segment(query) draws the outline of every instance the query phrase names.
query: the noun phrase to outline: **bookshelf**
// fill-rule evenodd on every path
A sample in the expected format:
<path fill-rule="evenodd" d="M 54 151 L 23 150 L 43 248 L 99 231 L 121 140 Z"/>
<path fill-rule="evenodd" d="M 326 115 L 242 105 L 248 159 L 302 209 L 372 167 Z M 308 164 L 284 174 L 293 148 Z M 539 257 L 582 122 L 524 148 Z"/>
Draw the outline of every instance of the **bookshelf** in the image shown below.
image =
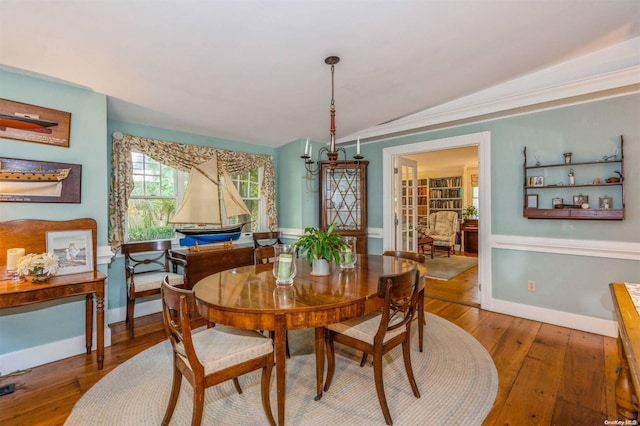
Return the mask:
<path fill-rule="evenodd" d="M 462 217 L 463 201 L 462 176 L 451 176 L 447 177 L 430 178 L 428 184 L 428 191 L 429 197 L 427 214 L 438 211 L 456 211 L 461 219 Z"/>

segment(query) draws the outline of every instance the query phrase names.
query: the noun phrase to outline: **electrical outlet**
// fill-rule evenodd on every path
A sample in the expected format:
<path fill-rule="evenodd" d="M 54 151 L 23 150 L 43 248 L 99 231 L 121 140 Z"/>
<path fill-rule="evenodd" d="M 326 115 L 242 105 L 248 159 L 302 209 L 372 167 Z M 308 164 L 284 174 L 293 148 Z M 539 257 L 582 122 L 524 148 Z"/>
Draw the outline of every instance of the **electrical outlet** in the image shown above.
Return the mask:
<path fill-rule="evenodd" d="M 535 292 L 536 290 L 536 282 L 533 280 L 529 280 L 527 286 L 528 284 L 528 290 L 532 292 Z"/>

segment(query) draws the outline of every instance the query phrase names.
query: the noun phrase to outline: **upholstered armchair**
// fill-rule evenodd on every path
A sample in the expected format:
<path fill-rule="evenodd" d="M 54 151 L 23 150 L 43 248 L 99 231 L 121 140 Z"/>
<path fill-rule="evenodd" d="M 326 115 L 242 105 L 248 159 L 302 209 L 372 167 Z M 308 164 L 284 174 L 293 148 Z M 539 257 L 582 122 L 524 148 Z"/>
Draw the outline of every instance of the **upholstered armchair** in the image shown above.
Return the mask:
<path fill-rule="evenodd" d="M 458 219 L 458 213 L 453 211 L 437 211 L 429 214 L 428 227 L 419 228 L 419 231 L 425 235 L 434 239 L 433 244 L 435 248 L 446 249 L 449 257 L 453 248 L 454 253 L 457 239 L 457 234 L 459 226 Z"/>

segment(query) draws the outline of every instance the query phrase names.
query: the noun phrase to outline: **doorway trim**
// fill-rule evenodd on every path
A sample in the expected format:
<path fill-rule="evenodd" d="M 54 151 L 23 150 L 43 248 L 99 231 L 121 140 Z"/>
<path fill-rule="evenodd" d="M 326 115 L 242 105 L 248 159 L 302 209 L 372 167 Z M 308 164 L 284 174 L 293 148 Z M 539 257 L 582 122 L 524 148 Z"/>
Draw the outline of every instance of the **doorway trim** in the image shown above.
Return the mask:
<path fill-rule="evenodd" d="M 490 155 L 491 135 L 489 131 L 431 140 L 410 144 L 383 148 L 383 250 L 390 250 L 393 245 L 395 228 L 393 224 L 394 216 L 393 187 L 394 157 L 404 155 L 451 149 L 469 146 L 478 146 L 478 171 L 480 184 L 479 205 L 482 213 L 479 217 L 478 277 L 480 288 L 480 304 L 483 309 L 491 309 L 491 244 L 490 240 L 491 232 L 491 172 Z"/>

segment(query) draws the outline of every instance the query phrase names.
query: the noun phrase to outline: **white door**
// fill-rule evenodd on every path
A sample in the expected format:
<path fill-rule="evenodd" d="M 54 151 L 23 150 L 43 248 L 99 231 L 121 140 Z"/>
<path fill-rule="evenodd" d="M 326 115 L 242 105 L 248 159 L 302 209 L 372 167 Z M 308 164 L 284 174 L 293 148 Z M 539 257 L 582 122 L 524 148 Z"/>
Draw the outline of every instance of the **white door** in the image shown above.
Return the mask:
<path fill-rule="evenodd" d="M 395 219 L 395 250 L 400 251 L 417 251 L 417 237 L 416 233 L 417 217 L 417 161 L 397 156 L 396 155 L 394 168 L 395 176 L 394 183 Z"/>

